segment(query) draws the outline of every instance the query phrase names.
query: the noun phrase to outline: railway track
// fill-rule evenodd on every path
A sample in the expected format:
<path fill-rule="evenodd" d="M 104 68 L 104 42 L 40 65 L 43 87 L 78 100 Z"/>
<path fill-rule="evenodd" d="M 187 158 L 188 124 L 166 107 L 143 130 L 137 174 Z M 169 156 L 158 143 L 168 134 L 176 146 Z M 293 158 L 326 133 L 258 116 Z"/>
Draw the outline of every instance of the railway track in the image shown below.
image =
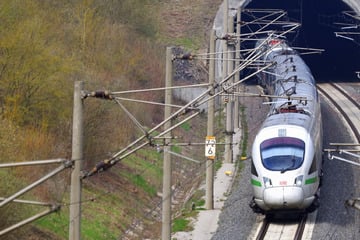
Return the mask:
<path fill-rule="evenodd" d="M 358 142 L 360 142 L 360 135 L 359 131 L 358 126 L 360 126 L 360 104 L 356 100 L 351 97 L 349 93 L 339 85 L 334 83 L 322 83 L 317 85 L 319 91 L 329 102 L 335 106 L 336 110 L 340 112 L 341 115 L 344 119 L 349 128 L 353 133 Z"/>
<path fill-rule="evenodd" d="M 248 240 L 312 240 L 312 234 L 316 219 L 317 211 L 312 213 L 289 217 L 283 218 L 271 218 L 262 217 L 250 236 L 249 235 Z"/>
<path fill-rule="evenodd" d="M 306 225 L 307 214 L 305 214 L 293 219 L 284 219 L 264 218 L 255 239 L 258 240 L 272 240 L 276 239 L 281 240 L 301 240 L 303 235 L 304 230 Z"/>

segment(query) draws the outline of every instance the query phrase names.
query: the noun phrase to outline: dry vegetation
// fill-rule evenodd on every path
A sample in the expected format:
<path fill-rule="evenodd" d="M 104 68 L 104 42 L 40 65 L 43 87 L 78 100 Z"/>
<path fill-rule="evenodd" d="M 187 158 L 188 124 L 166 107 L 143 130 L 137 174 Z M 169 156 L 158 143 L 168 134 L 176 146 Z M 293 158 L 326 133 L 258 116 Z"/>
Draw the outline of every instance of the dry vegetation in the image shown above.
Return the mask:
<path fill-rule="evenodd" d="M 188 50 L 206 49 L 208 31 L 221 0 L 180 1 L 170 0 L 123 0 L 39 1 L 27 0 L 21 1 L 1 0 L 0 8 L 0 163 L 71 157 L 71 135 L 73 88 L 74 81 L 83 80 L 87 90 L 122 90 L 159 87 L 163 85 L 165 45 L 181 45 Z M 161 191 L 161 155 L 151 149 L 138 152 L 109 171 L 84 182 L 83 230 L 83 239 L 115 239 L 126 234 L 128 238 L 146 237 L 157 238 L 160 228 L 158 191 Z M 85 163 L 84 168 L 88 169 L 137 137 L 140 133 L 118 106 L 111 102 L 87 99 L 85 106 Z M 68 207 L 64 206 L 60 212 L 47 217 L 31 226 L 16 231 L 2 239 L 67 239 L 68 224 Z M 56 167 L 54 166 L 41 167 L 25 167 L 14 169 L 0 169 L 1 180 L 0 196 L 8 196 Z M 70 171 L 66 171 L 37 189 L 27 194 L 23 198 L 62 203 L 68 203 L 68 188 Z M 163 109 L 149 105 L 124 104 L 143 125 L 150 127 L 162 120 Z M 23 205 L 13 204 L 0 208 L 0 229 L 39 211 L 40 208 L 29 208 Z M 163 102 L 163 94 L 146 93 L 135 97 L 145 100 Z M 175 162 L 180 172 L 184 172 L 181 162 Z M 202 120 L 190 123 L 190 126 L 199 124 Z M 181 177 L 175 177 L 176 182 L 183 182 Z M 198 131 L 198 136 L 203 138 L 204 132 Z M 194 173 L 199 169 L 193 166 Z M 184 184 L 181 189 L 189 188 Z"/>

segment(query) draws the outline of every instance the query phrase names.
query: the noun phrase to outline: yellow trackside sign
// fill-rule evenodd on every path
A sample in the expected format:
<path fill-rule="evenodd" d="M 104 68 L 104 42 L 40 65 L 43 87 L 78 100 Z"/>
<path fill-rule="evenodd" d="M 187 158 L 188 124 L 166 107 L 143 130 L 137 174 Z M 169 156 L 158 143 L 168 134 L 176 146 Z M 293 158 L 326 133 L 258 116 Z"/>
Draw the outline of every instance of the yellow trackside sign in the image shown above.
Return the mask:
<path fill-rule="evenodd" d="M 208 136 L 206 137 L 205 148 L 205 156 L 210 159 L 214 160 L 216 155 L 216 138 L 213 136 Z"/>

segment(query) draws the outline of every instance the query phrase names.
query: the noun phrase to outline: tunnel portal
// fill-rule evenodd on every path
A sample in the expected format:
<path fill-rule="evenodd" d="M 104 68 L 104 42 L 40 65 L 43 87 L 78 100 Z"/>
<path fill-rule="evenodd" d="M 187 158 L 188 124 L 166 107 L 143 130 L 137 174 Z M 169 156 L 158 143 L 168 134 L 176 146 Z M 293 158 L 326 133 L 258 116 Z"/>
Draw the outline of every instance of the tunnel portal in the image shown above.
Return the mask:
<path fill-rule="evenodd" d="M 297 34 L 293 39 L 289 39 L 292 46 L 311 48 L 317 48 L 326 50 L 322 54 L 304 55 L 303 58 L 309 66 L 313 74 L 318 82 L 325 81 L 359 81 L 355 72 L 360 71 L 360 41 L 354 41 L 340 37 L 336 37 L 335 32 L 339 31 L 343 27 L 353 23 L 360 24 L 360 21 L 352 18 L 345 14 L 344 11 L 352 11 L 349 6 L 340 0 L 335 0 L 331 1 L 325 0 L 310 1 L 296 0 L 253 0 L 245 7 L 249 9 L 281 9 L 287 11 L 289 20 L 301 23 L 301 27 Z"/>

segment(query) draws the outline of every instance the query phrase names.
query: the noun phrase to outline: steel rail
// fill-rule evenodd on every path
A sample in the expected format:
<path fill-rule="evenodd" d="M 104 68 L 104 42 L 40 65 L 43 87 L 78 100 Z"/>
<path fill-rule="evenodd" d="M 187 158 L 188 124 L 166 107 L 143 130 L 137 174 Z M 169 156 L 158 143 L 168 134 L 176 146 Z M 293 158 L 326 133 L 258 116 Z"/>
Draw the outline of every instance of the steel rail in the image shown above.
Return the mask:
<path fill-rule="evenodd" d="M 305 214 L 301 217 L 300 224 L 299 222 L 298 227 L 295 234 L 294 240 L 301 240 L 303 235 L 306 224 L 307 216 L 307 214 Z"/>
<path fill-rule="evenodd" d="M 267 232 L 270 224 L 267 218 L 265 218 L 262 223 L 260 230 L 257 236 L 256 235 L 256 240 L 262 240 L 264 239 Z"/>

